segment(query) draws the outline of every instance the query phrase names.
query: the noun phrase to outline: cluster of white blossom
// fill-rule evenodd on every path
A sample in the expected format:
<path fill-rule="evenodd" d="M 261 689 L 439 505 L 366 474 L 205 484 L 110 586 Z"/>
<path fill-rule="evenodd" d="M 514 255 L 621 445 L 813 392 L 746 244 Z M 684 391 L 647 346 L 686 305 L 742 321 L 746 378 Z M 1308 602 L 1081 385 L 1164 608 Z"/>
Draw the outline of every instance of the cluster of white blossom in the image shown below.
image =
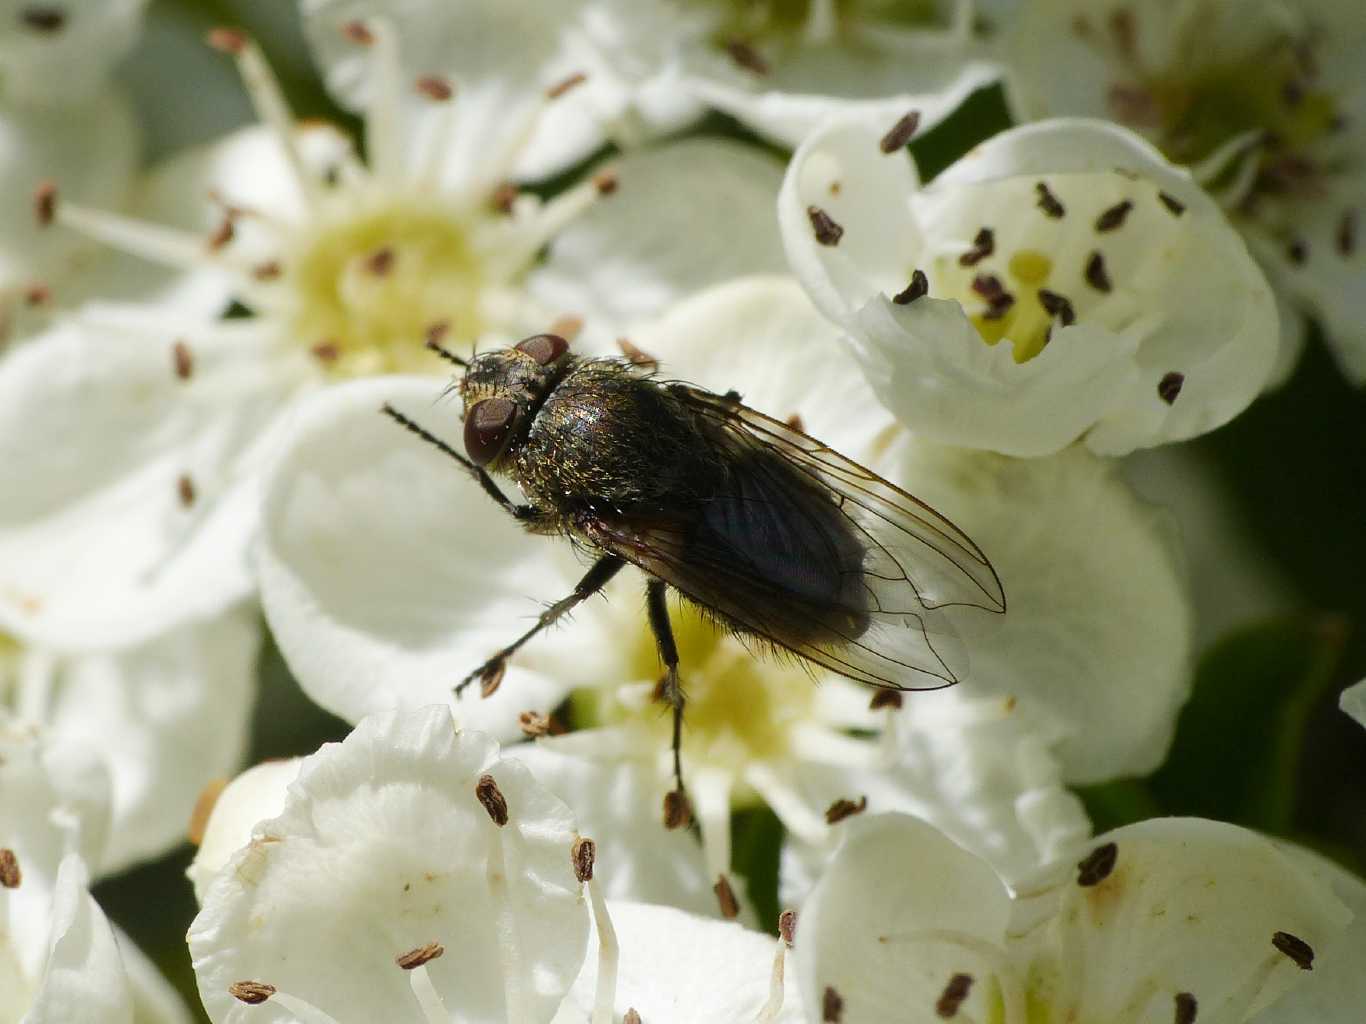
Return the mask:
<path fill-rule="evenodd" d="M 235 62 L 258 123 L 146 166 L 135 109 L 113 72 L 140 35 L 145 0 L 0 0 L 0 1021 L 189 1022 L 192 1011 L 90 896 L 91 881 L 166 852 L 192 827 L 197 914 L 187 935 L 203 1010 L 214 1023 L 399 1021 L 531 1024 L 956 1021 L 1002 1024 L 1349 1024 L 1366 1004 L 1366 884 L 1306 849 L 1218 821 L 1158 817 L 1096 836 L 1074 788 L 1152 772 L 1164 762 L 1192 680 L 1198 619 L 1180 536 L 1168 512 L 1137 497 L 1117 457 L 1186 440 L 1223 426 L 1290 373 L 1313 317 L 1354 382 L 1366 368 L 1366 24 L 1356 0 L 403 0 L 298 0 L 297 10 L 324 85 L 364 132 L 296 118 L 258 42 L 234 27 L 213 30 L 199 59 Z M 876 692 L 816 666 L 760 656 L 687 604 L 673 608 L 686 702 L 681 803 L 655 645 L 631 572 L 577 609 L 573 625 L 519 651 L 498 684 L 455 696 L 451 686 L 584 573 L 570 544 L 528 535 L 447 457 L 378 414 L 386 403 L 460 450 L 461 428 L 433 342 L 466 356 L 549 330 L 588 355 L 623 355 L 787 421 L 951 516 L 988 555 L 1009 597 L 1006 615 L 945 609 L 971 660 L 959 685 L 931 693 Z M 308 697 L 355 728 L 310 756 L 241 769 L 265 630 Z M 923 182 L 909 145 L 996 82 L 1018 121 Z M 759 804 L 782 822 L 781 921 L 761 921 L 731 851 L 733 815 Z M 1366 691 L 1356 687 L 1342 707 L 1366 726 Z M 744 131 L 707 132 L 707 112 L 724 113 Z"/>

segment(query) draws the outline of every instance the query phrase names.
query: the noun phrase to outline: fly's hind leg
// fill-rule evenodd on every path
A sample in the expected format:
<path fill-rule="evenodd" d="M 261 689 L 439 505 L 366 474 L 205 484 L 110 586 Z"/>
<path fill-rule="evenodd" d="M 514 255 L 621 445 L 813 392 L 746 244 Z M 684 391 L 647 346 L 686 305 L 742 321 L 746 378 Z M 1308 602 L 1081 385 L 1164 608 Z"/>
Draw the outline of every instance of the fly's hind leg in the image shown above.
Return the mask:
<path fill-rule="evenodd" d="M 681 739 L 685 699 L 678 676 L 678 651 L 669 620 L 666 598 L 666 585 L 663 580 L 652 578 L 647 584 L 647 606 L 649 621 L 665 671 L 660 694 L 671 705 L 673 718 L 672 733 L 672 753 L 676 789 L 665 797 L 665 823 L 669 828 L 684 825 L 690 817 L 681 768 Z"/>
<path fill-rule="evenodd" d="M 501 682 L 511 656 L 535 635 L 553 624 L 561 617 L 583 601 L 602 590 L 625 564 L 625 560 L 615 555 L 604 555 L 598 559 L 579 582 L 571 594 L 546 608 L 538 618 L 536 624 L 512 643 L 490 658 L 455 686 L 457 697 L 476 679 L 480 681 L 484 696 L 490 696 Z"/>

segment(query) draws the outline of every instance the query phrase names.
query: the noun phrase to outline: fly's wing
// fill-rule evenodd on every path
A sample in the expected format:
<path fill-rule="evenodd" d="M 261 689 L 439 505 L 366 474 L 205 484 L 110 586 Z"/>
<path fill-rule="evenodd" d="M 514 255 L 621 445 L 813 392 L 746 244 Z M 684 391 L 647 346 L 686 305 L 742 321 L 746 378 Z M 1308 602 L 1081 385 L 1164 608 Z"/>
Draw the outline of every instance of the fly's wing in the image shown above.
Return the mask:
<path fill-rule="evenodd" d="M 955 683 L 966 667 L 966 652 L 938 610 L 952 606 L 973 606 L 1000 613 L 1006 606 L 1000 581 L 984 554 L 961 530 L 919 500 L 799 431 L 727 398 L 682 384 L 668 387 L 705 426 L 708 439 L 725 451 L 727 465 L 739 467 L 724 492 L 710 497 L 701 516 L 689 518 L 613 516 L 599 518 L 588 532 L 596 543 L 623 556 L 736 626 L 851 679 L 899 689 L 933 688 Z"/>

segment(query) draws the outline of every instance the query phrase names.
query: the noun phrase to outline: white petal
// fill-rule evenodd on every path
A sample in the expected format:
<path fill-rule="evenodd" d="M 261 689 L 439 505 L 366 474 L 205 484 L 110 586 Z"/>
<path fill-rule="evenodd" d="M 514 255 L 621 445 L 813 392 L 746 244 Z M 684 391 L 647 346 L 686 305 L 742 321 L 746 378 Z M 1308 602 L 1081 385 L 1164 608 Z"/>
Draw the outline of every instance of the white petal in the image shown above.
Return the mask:
<path fill-rule="evenodd" d="M 588 329 L 610 342 L 619 334 L 633 330 L 641 320 L 662 312 L 672 303 L 706 287 L 741 275 L 783 272 L 786 266 L 772 209 L 783 171 L 771 157 L 735 142 L 701 138 L 631 153 L 611 164 L 619 182 L 617 190 L 593 206 L 554 239 L 544 265 L 530 275 L 527 288 L 548 308 L 583 316 Z"/>
<path fill-rule="evenodd" d="M 778 217 L 789 263 L 818 308 L 835 323 L 843 325 L 877 293 L 895 294 L 905 287 L 925 240 L 910 211 L 909 197 L 920 185 L 915 165 L 904 149 L 885 155 L 879 148 L 881 133 L 891 128 L 895 119 L 884 124 L 864 117 L 834 120 L 810 135 L 792 157 L 778 200 Z M 837 245 L 824 245 L 816 240 L 810 211 L 813 207 L 826 213 L 845 231 Z"/>
<path fill-rule="evenodd" d="M 189 1009 L 179 991 L 172 985 L 151 960 L 118 926 L 113 925 L 133 1002 L 133 1020 L 139 1024 L 190 1024 L 198 1019 Z"/>
<path fill-rule="evenodd" d="M 161 332 L 152 324 L 116 324 L 114 311 L 88 308 L 80 320 L 67 320 L 0 363 L 0 459 L 25 487 L 4 489 L 0 501 L 0 626 L 34 644 L 61 649 L 94 649 L 140 642 L 181 622 L 217 614 L 250 591 L 245 549 L 257 516 L 256 469 L 270 452 L 258 446 L 292 382 L 274 361 L 269 341 L 243 322 L 203 326 L 199 335 L 179 335 L 174 321 Z M 187 380 L 177 374 L 176 341 L 188 348 L 193 371 Z"/>
<path fill-rule="evenodd" d="M 1339 703 L 1342 710 L 1366 727 L 1366 680 L 1348 688 L 1341 694 Z"/>
<path fill-rule="evenodd" d="M 891 416 L 875 401 L 862 374 L 838 342 L 838 330 L 820 316 L 795 281 L 785 277 L 753 277 L 715 286 L 671 308 L 666 315 L 631 335 L 639 347 L 661 361 L 664 373 L 722 394 L 731 389 L 738 391 L 746 404 L 780 420 L 799 415 L 803 430 L 856 460 L 869 457 L 878 440 L 895 426 Z"/>
<path fill-rule="evenodd" d="M 1065 729 L 1058 750 L 1068 782 L 1085 783 L 1153 770 L 1165 756 L 1177 711 L 1186 698 L 1190 681 L 1192 615 L 1178 551 L 1169 523 L 1159 510 L 1138 501 L 1109 464 L 1074 446 L 1048 458 L 1021 460 L 913 443 L 904 445 L 886 474 L 956 522 L 982 547 L 1000 575 L 1009 605 L 1004 615 L 994 616 L 966 608 L 953 621 L 969 646 L 971 666 L 964 692 L 1009 695 Z"/>
<path fill-rule="evenodd" d="M 1218 482 L 1210 464 L 1189 445 L 1172 445 L 1133 453 L 1124 460 L 1123 474 L 1138 494 L 1170 512 L 1181 537 L 1181 549 L 1195 612 L 1195 650 L 1203 651 L 1233 628 L 1291 612 L 1295 605 L 1292 588 L 1284 573 L 1270 562 L 1250 533 L 1231 493 Z"/>
<path fill-rule="evenodd" d="M 668 904 L 685 911 L 713 918 L 718 906 L 698 842 L 686 829 L 666 830 L 661 822 L 661 797 L 664 790 L 653 761 L 598 761 L 557 750 L 554 740 L 508 747 L 504 756 L 524 762 L 537 778 L 573 810 L 580 832 L 596 841 L 597 863 L 594 876 L 608 899 Z"/>
<path fill-rule="evenodd" d="M 256 824 L 283 813 L 288 788 L 298 777 L 302 757 L 264 762 L 247 769 L 226 785 L 216 797 L 193 860 L 186 873 L 195 889 L 196 898 L 202 905 L 213 878 L 237 851 L 248 845 Z"/>
<path fill-rule="evenodd" d="M 690 78 L 686 86 L 691 92 L 780 146 L 795 148 L 821 123 L 834 116 L 861 116 L 886 122 L 888 127 L 909 110 L 919 111 L 922 130 L 931 128 L 952 114 L 970 94 L 999 78 L 999 69 L 986 63 L 965 63 L 963 54 L 934 53 L 917 56 L 893 50 L 866 49 L 846 44 L 842 46 L 797 47 L 775 62 L 772 73 L 757 82 L 737 81 L 734 75 Z"/>
<path fill-rule="evenodd" d="M 1168 818 L 1145 821 L 1096 837 L 1089 855 L 1079 863 L 1058 866 L 1058 889 L 1037 898 L 1056 905 L 1050 925 L 1021 940 L 1035 958 L 1033 997 L 1051 1008 L 1057 1019 L 1112 1020 L 1149 1006 L 1170 1015 L 1176 993 L 1193 994 L 1203 1018 L 1241 1020 L 1296 984 L 1313 978 L 1287 955 L 1279 935 L 1294 936 L 1316 952 L 1340 945 L 1350 914 L 1324 882 L 1305 871 L 1266 838 L 1231 825 L 1199 819 Z M 1114 854 L 1111 869 L 1095 868 L 1104 853 Z M 1018 912 L 1028 919 L 1036 910 L 1026 901 Z"/>
<path fill-rule="evenodd" d="M 48 7 L 17 0 L 7 0 L 0 8 L 0 20 L 7 28 L 0 42 L 0 74 L 8 100 L 18 99 L 33 105 L 68 103 L 92 97 L 105 86 L 108 73 L 133 45 L 140 31 L 145 0 L 86 0 L 82 3 Z M 27 11 L 56 11 L 61 21 L 56 25 L 39 23 L 27 15 Z"/>
<path fill-rule="evenodd" d="M 692 915 L 673 907 L 614 901 L 607 908 L 621 949 L 614 1018 L 619 1020 L 628 1009 L 635 1009 L 642 1020 L 671 1024 L 706 1024 L 754 1021 L 768 1000 L 776 940 L 731 922 L 722 922 Z M 592 1010 L 597 980 L 597 958 L 591 955 L 552 1024 L 581 1024 Z M 809 1018 L 802 1013 L 794 985 L 788 984 L 780 1013 L 771 1019 L 776 1024 L 797 1024 Z"/>
<path fill-rule="evenodd" d="M 496 743 L 481 734 L 456 732 L 445 705 L 419 711 L 369 717 L 341 744 L 328 745 L 306 761 L 279 817 L 257 825 L 255 840 L 216 877 L 188 937 L 204 1005 L 215 1022 L 229 1019 L 236 1002 L 227 987 L 244 979 L 265 982 L 342 1020 L 423 1020 L 406 977 L 393 958 L 436 941 L 448 950 L 423 968 L 448 1010 L 464 1021 L 548 1020 L 580 968 L 588 935 L 588 913 L 572 870 L 573 820 L 567 808 L 536 783 L 524 766 L 499 758 Z M 481 805 L 475 789 L 482 775 L 492 777 L 506 803 L 507 823 L 500 828 Z M 288 1021 L 289 1011 L 271 999 L 254 1015 L 265 1021 Z M 327 907 L 328 927 L 319 929 L 318 907 Z"/>
<path fill-rule="evenodd" d="M 47 707 L 43 719 L 52 735 L 97 754 L 109 768 L 113 784 L 113 820 L 109 843 L 96 868 L 99 875 L 111 875 L 134 863 L 158 855 L 182 840 L 198 794 L 211 780 L 234 772 L 244 751 L 255 688 L 255 664 L 260 634 L 255 610 L 237 610 L 211 623 L 184 628 L 128 651 L 51 660 Z"/>
<path fill-rule="evenodd" d="M 1343 936 L 1315 956 L 1314 978 L 1306 979 L 1254 1018 L 1253 1024 L 1300 1024 L 1311 1021 L 1326 1024 L 1350 1024 L 1366 1003 L 1366 883 L 1324 858 L 1307 850 L 1287 844 L 1281 849 L 1299 859 L 1299 865 L 1329 884 L 1335 894 L 1352 912 L 1352 922 Z"/>
<path fill-rule="evenodd" d="M 64 858 L 58 871 L 50 918 L 51 929 L 42 980 L 28 1014 L 23 1018 L 26 1024 L 60 1024 L 80 1020 L 95 1020 L 117 1024 L 133 1021 L 133 1003 L 114 931 L 87 889 L 88 880 L 82 861 L 74 854 Z"/>
<path fill-rule="evenodd" d="M 432 378 L 373 378 L 341 386 L 316 396 L 299 414 L 270 482 L 258 558 L 263 605 L 276 638 L 302 688 L 323 707 L 353 722 L 375 710 L 418 707 L 452 700 L 452 687 L 527 627 L 541 605 L 567 595 L 583 571 L 561 540 L 526 536 L 458 464 L 379 413 L 386 401 L 463 451 L 456 409 L 438 400 L 441 386 Z M 517 715 L 526 709 L 551 710 L 573 682 L 595 681 L 610 659 L 608 637 L 600 632 L 592 603 L 582 606 L 573 623 L 518 654 L 497 694 L 483 701 L 474 686 L 456 706 L 461 723 L 518 736 Z"/>
<path fill-rule="evenodd" d="M 976 947 L 991 948 L 1003 938 L 1010 910 L 1009 897 L 989 866 L 929 826 L 906 815 L 886 814 L 850 819 L 848 838 L 799 914 L 795 946 L 796 976 L 806 1011 L 815 1020 L 834 997 L 843 1004 L 842 1023 L 863 1024 L 891 1020 L 933 1021 L 936 1002 L 954 973 L 967 973 L 977 980 L 963 1010 L 975 1020 L 989 1019 L 983 1012 L 991 1001 L 990 971 Z"/>

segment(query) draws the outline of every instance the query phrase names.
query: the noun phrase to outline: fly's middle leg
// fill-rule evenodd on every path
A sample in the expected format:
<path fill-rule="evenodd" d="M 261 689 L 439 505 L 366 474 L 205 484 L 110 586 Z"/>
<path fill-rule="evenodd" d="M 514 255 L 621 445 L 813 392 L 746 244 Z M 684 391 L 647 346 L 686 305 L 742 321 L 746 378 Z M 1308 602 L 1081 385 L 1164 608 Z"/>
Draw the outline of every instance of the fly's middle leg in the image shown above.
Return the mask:
<path fill-rule="evenodd" d="M 647 608 L 650 625 L 665 672 L 661 687 L 661 696 L 671 706 L 673 719 L 672 736 L 672 753 L 676 789 L 665 798 L 665 824 L 674 827 L 687 823 L 688 814 L 681 764 L 681 741 L 685 700 L 678 674 L 679 657 L 669 618 L 666 600 L 666 584 L 660 579 L 650 579 L 647 585 Z"/>

